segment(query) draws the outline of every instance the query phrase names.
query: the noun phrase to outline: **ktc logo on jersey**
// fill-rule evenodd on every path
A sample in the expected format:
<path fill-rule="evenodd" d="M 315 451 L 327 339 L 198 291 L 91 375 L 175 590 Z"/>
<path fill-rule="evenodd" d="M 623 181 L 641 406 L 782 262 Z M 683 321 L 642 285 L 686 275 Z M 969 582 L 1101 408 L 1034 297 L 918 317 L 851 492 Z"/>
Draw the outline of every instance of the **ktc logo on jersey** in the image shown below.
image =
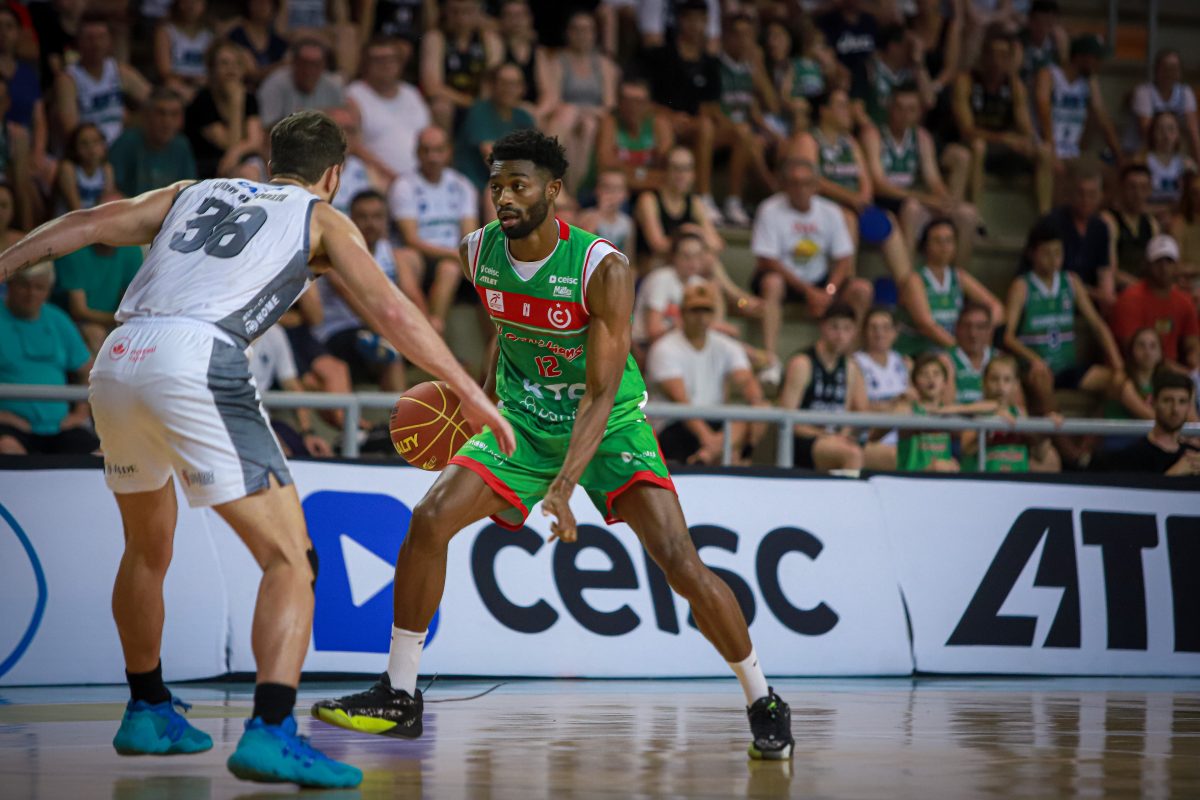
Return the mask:
<path fill-rule="evenodd" d="M 313 628 L 314 649 L 320 651 L 388 653 L 393 618 L 392 591 L 395 561 L 411 520 L 411 510 L 402 502 L 388 495 L 374 493 L 319 491 L 309 495 L 302 503 L 311 539 L 319 560 Z M 427 648 L 433 640 L 438 624 L 438 614 L 434 615 L 425 643 Z"/>
<path fill-rule="evenodd" d="M 572 324 L 573 318 L 572 314 L 569 308 L 564 308 L 561 304 L 555 303 L 553 307 L 547 313 L 549 323 L 557 329 L 563 329 L 567 328 Z"/>
<path fill-rule="evenodd" d="M 505 307 L 503 293 L 499 291 L 490 289 L 486 291 L 486 300 L 488 308 L 499 313 L 504 313 Z"/>

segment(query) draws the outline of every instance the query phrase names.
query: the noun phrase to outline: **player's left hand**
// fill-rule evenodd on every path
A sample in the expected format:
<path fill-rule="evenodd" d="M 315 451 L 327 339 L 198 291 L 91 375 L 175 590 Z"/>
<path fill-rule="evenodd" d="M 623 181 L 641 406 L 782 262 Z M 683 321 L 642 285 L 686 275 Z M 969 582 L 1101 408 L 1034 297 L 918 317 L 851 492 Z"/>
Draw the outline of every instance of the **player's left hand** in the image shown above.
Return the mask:
<path fill-rule="evenodd" d="M 550 486 L 542 501 L 542 512 L 544 516 L 552 517 L 550 541 L 558 539 L 564 542 L 571 543 L 577 539 L 576 522 L 569 506 L 569 500 L 574 487 L 561 479 L 556 479 Z"/>

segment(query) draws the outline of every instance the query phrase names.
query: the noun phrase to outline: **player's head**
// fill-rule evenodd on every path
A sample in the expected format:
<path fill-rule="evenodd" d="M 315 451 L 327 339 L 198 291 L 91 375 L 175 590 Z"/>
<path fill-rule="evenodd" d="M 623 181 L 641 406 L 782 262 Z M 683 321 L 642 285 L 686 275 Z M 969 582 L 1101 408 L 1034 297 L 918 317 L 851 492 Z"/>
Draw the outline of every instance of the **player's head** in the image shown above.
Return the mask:
<path fill-rule="evenodd" d="M 344 132 L 329 116 L 319 111 L 305 110 L 290 114 L 274 126 L 271 132 L 269 173 L 272 179 L 289 179 L 301 184 L 326 201 L 331 200 L 339 188 L 341 170 L 347 147 Z"/>
<path fill-rule="evenodd" d="M 568 165 L 563 147 L 556 138 L 531 129 L 522 129 L 503 136 L 494 143 L 490 159 L 489 190 L 502 233 L 509 239 L 524 239 L 545 221 L 563 188 L 562 179 Z"/>

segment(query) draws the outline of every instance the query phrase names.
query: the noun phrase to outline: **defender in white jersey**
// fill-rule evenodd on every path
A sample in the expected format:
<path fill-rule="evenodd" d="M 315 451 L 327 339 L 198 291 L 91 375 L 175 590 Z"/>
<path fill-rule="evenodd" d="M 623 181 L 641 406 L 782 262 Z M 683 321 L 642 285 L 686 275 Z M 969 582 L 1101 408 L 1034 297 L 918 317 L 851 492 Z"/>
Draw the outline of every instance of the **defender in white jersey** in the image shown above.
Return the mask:
<path fill-rule="evenodd" d="M 1056 161 L 1080 158 L 1083 133 L 1090 122 L 1099 128 L 1107 145 L 1114 154 L 1120 152 L 1120 146 L 1115 129 L 1103 103 L 1096 76 L 1101 60 L 1105 54 L 1105 46 L 1094 34 L 1078 36 L 1071 42 L 1069 62 L 1062 66 L 1051 64 L 1042 68 L 1036 76 L 1034 94 L 1038 119 L 1038 130 L 1044 141 L 1051 143 Z"/>
<path fill-rule="evenodd" d="M 178 754 L 210 749 L 211 738 L 183 720 L 163 682 L 159 656 L 164 612 L 162 591 L 176 519 L 175 475 L 192 505 L 211 505 L 238 533 L 264 571 L 251 634 L 258 668 L 254 710 L 228 766 L 238 778 L 321 787 L 355 787 L 363 777 L 357 768 L 329 760 L 297 735 L 293 710 L 302 663 L 310 640 L 316 563 L 296 491 L 260 404 L 245 353 L 246 345 L 275 321 L 320 272 L 333 269 L 377 329 L 414 363 L 443 378 L 463 400 L 463 413 L 474 426 L 489 426 L 503 449 L 513 452 L 513 431 L 411 303 L 383 276 L 353 224 L 327 202 L 337 191 L 346 144 L 340 129 L 324 114 L 308 111 L 290 115 L 271 130 L 271 184 L 234 180 L 183 182 L 133 198 L 73 212 L 43 225 L 0 255 L 0 281 L 40 261 L 54 259 L 91 244 L 126 245 L 152 243 L 149 256 L 116 313 L 121 324 L 106 341 L 91 379 L 91 405 L 105 455 L 105 473 L 123 518 L 126 546 L 113 593 L 113 610 L 124 653 L 131 698 L 113 745 L 120 754 Z"/>

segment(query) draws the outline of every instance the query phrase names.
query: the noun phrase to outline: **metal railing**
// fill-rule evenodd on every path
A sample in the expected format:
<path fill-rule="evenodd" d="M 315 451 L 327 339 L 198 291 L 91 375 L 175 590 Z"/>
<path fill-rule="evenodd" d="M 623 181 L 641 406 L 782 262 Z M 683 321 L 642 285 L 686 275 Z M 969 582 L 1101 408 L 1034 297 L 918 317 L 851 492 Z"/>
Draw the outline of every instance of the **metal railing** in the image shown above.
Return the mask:
<path fill-rule="evenodd" d="M 793 464 L 793 431 L 795 425 L 957 432 L 974 431 L 980 434 L 977 458 L 978 467 L 982 472 L 986 463 L 986 432 L 1013 432 L 1027 434 L 1099 435 L 1104 436 L 1142 436 L 1150 430 L 1152 422 L 1142 420 L 1066 419 L 1059 425 L 1049 418 L 1024 418 L 1013 424 L 996 417 L 941 417 L 801 410 L 731 405 L 709 406 L 691 406 L 650 402 L 644 409 L 648 417 L 664 420 L 698 419 L 723 420 L 725 440 L 722 464 L 732 464 L 731 424 L 735 422 L 766 423 L 776 427 L 776 466 L 789 467 Z M 263 397 L 264 406 L 275 409 L 343 410 L 341 455 L 353 458 L 359 455 L 358 433 L 363 409 L 391 409 L 399 395 L 380 392 L 364 392 L 345 394 L 291 392 L 267 392 Z M 0 399 L 74 401 L 87 400 L 87 387 L 77 385 L 63 386 L 0 384 Z M 1184 435 L 1200 437 L 1200 423 L 1189 423 L 1184 428 Z"/>

